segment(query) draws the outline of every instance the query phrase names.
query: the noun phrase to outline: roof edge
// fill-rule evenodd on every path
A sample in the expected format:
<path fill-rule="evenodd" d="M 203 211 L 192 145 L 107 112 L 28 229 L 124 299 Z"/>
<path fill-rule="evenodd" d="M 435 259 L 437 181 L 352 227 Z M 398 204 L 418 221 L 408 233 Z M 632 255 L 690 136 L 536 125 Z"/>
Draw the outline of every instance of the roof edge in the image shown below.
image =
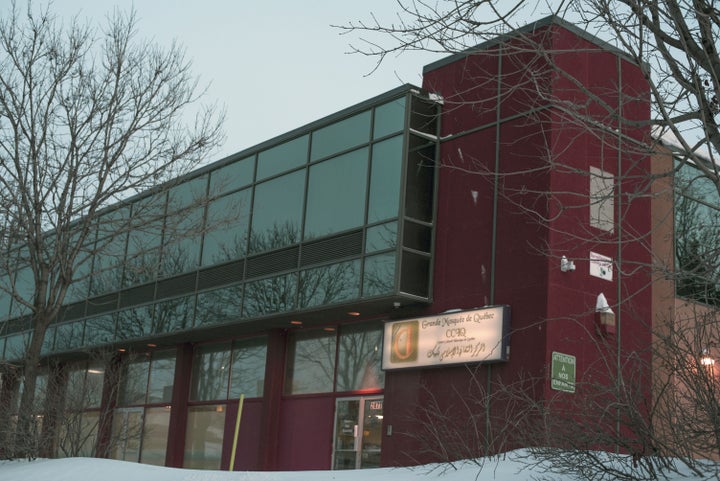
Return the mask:
<path fill-rule="evenodd" d="M 556 15 L 550 15 L 533 22 L 525 25 L 509 32 L 497 35 L 496 37 L 462 51 L 452 54 L 446 57 L 428 64 L 423 67 L 423 74 L 433 71 L 449 64 L 498 45 L 508 40 L 549 26 L 556 25 L 561 27 L 569 31 L 579 37 L 596 45 L 601 49 L 619 56 L 637 65 L 637 62 L 630 55 L 611 44 L 591 34 L 572 23 Z"/>

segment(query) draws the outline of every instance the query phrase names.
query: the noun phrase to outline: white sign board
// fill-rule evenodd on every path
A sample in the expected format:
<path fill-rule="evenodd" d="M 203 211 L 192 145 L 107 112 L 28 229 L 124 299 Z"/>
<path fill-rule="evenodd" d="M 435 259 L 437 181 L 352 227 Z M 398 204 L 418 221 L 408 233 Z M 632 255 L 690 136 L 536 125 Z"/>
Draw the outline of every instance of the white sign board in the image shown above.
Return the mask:
<path fill-rule="evenodd" d="M 590 275 L 606 280 L 611 281 L 613 280 L 613 262 L 612 258 L 594 252 L 590 252 Z"/>
<path fill-rule="evenodd" d="M 466 363 L 503 361 L 507 359 L 507 347 L 510 310 L 509 306 L 496 306 L 494 307 L 449 313 L 415 319 L 390 322 L 385 324 L 384 335 L 382 369 L 398 369 Z"/>

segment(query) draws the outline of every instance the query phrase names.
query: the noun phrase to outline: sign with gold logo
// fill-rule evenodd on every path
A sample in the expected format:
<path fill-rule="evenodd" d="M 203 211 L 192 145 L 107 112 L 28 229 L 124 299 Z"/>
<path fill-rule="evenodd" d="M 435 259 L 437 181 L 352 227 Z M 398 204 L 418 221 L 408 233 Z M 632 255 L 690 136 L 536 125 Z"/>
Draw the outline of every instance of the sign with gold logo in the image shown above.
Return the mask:
<path fill-rule="evenodd" d="M 390 322 L 385 324 L 382 369 L 394 369 L 466 363 L 503 361 L 507 359 L 507 347 L 510 310 L 509 306 L 496 306 L 487 308 L 449 313 L 423 318 Z"/>

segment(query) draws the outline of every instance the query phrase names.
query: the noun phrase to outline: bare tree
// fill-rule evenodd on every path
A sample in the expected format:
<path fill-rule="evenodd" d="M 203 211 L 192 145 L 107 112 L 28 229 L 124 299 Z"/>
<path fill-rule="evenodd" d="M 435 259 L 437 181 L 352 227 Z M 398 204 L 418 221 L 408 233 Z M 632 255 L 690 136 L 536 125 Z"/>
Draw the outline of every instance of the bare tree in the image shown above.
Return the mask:
<path fill-rule="evenodd" d="M 532 393 L 546 381 L 547 373 L 530 373 L 518 380 L 487 378 L 479 370 L 472 373 L 475 391 L 458 393 L 458 398 L 472 400 L 459 407 L 472 421 L 473 441 L 457 446 L 447 441 L 463 437 L 442 414 L 458 407 L 426 402 L 427 431 L 419 436 L 434 443 L 429 449 L 442 460 L 471 457 L 523 445 L 543 448 L 534 450 L 545 469 L 572 473 L 584 479 L 624 479 L 653 478 L 682 464 L 694 472 L 717 476 L 716 465 L 696 462 L 696 456 L 720 457 L 717 369 L 712 362 L 719 344 L 717 211 L 720 200 L 718 116 L 720 112 L 720 11 L 712 1 L 568 0 L 541 6 L 529 1 L 453 0 L 435 2 L 398 0 L 398 17 L 388 21 L 373 16 L 369 21 L 340 26 L 354 39 L 354 52 L 376 58 L 379 65 L 396 54 L 415 50 L 485 56 L 504 55 L 503 81 L 477 69 L 465 73 L 473 78 L 456 91 L 443 92 L 444 110 L 461 109 L 479 113 L 501 96 L 526 99 L 528 112 L 516 112 L 531 122 L 544 122 L 542 107 L 552 109 L 562 127 L 562 146 L 569 149 L 575 140 L 587 135 L 604 152 L 623 152 L 629 169 L 613 178 L 597 176 L 585 166 L 571 165 L 540 139 L 520 138 L 512 141 L 537 144 L 537 162 L 521 172 L 504 170 L 471 157 L 460 149 L 441 160 L 443 166 L 486 178 L 511 210 L 558 235 L 554 252 L 540 244 L 527 248 L 559 259 L 563 247 L 617 244 L 619 249 L 634 243 L 647 245 L 653 233 L 631 230 L 605 235 L 567 225 L 575 210 L 588 208 L 601 230 L 607 223 L 604 208 L 616 211 L 615 224 L 622 225 L 628 212 L 611 203 L 619 187 L 630 200 L 649 196 L 652 186 L 667 178 L 677 197 L 664 222 L 675 222 L 675 251 L 642 264 L 631 260 L 614 268 L 628 272 L 655 271 L 654 282 L 675 281 L 677 295 L 688 300 L 684 309 L 651 320 L 633 316 L 632 322 L 652 322 L 653 343 L 643 351 L 623 353 L 590 331 L 585 338 L 593 341 L 596 361 L 577 381 L 584 395 L 572 398 L 561 395 L 539 401 Z M 553 15 L 607 43 L 638 68 L 647 83 L 647 92 L 625 92 L 619 79 L 601 87 L 627 96 L 626 102 L 608 102 L 603 92 L 590 88 L 560 61 L 567 52 L 553 47 L 538 29 L 517 29 L 527 24 L 529 16 Z M 525 180 L 546 173 L 584 175 L 599 188 L 596 196 L 571 189 L 551 192 Z M 655 172 L 633 170 L 632 163 L 651 154 L 661 155 L 668 145 L 674 157 Z M 632 103 L 649 98 L 650 117 L 632 108 Z M 625 454 L 624 460 L 592 451 L 598 447 Z M 589 312 L 578 312 L 575 319 L 546 319 L 542 321 L 576 323 Z M 649 383 L 640 376 L 653 373 L 652 393 L 638 387 Z M 561 79 L 566 90 L 552 90 L 550 79 Z M 498 88 L 482 97 L 488 83 Z"/>
<path fill-rule="evenodd" d="M 186 113 L 202 93 L 181 47 L 173 44 L 167 50 L 138 37 L 136 13 L 111 12 L 104 27 L 96 30 L 75 18 L 64 24 L 48 7 L 37 8 L 31 4 L 24 11 L 16 5 L 0 20 L 0 243 L 3 253 L 0 268 L 2 289 L 12 298 L 15 316 L 25 316 L 33 330 L 23 356 L 23 388 L 19 409 L 18 432 L 31 430 L 36 377 L 44 339 L 50 323 L 56 318 L 73 282 L 86 273 L 79 267 L 87 265 L 102 242 L 95 244 L 95 238 L 126 228 L 128 220 L 121 215 L 99 215 L 105 207 L 162 184 L 194 167 L 221 139 L 222 114 L 213 107 L 203 108 L 192 120 Z M 135 215 L 135 226 L 153 223 L 157 212 L 149 208 L 146 216 Z"/>

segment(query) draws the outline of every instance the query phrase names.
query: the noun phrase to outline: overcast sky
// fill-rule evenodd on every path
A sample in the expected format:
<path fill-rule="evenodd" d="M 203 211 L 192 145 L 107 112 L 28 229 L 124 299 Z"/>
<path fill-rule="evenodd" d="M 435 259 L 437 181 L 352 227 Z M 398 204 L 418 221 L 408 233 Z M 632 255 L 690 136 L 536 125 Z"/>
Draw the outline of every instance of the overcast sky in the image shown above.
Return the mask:
<path fill-rule="evenodd" d="M 423 65 L 441 57 L 419 53 L 391 59 L 372 75 L 375 59 L 349 53 L 349 43 L 358 39 L 343 34 L 331 25 L 371 19 L 371 12 L 382 18 L 392 20 L 396 6 L 393 0 L 64 0 L 53 0 L 53 10 L 63 16 L 77 13 L 93 22 L 102 22 L 115 5 L 125 10 L 134 7 L 140 19 L 139 32 L 167 46 L 175 38 L 184 45 L 202 82 L 210 85 L 205 101 L 218 101 L 225 106 L 227 140 L 212 161 L 256 144 L 406 83 L 420 84 Z M 35 4 L 45 4 L 44 0 L 34 0 Z M 26 0 L 17 0 L 18 5 L 24 5 Z"/>
<path fill-rule="evenodd" d="M 396 19 L 397 3 L 393 0 L 52 0 L 52 10 L 64 17 L 77 14 L 93 23 L 103 22 L 107 13 L 118 7 L 123 10 L 135 9 L 138 15 L 140 34 L 167 46 L 175 39 L 184 45 L 203 84 L 210 84 L 204 101 L 221 103 L 226 109 L 226 142 L 210 161 L 229 155 L 406 83 L 421 84 L 422 67 L 443 55 L 415 52 L 387 59 L 381 67 L 372 73 L 376 59 L 350 53 L 350 43 L 358 43 L 358 34 L 342 35 L 340 30 L 331 26 L 360 21 L 370 22 L 373 14 L 387 24 Z M 0 14 L 10 6 L 10 0 L 0 0 Z M 45 5 L 48 0 L 33 0 L 35 5 Z M 15 0 L 23 9 L 28 0 Z M 533 11 L 533 20 L 543 15 Z"/>

